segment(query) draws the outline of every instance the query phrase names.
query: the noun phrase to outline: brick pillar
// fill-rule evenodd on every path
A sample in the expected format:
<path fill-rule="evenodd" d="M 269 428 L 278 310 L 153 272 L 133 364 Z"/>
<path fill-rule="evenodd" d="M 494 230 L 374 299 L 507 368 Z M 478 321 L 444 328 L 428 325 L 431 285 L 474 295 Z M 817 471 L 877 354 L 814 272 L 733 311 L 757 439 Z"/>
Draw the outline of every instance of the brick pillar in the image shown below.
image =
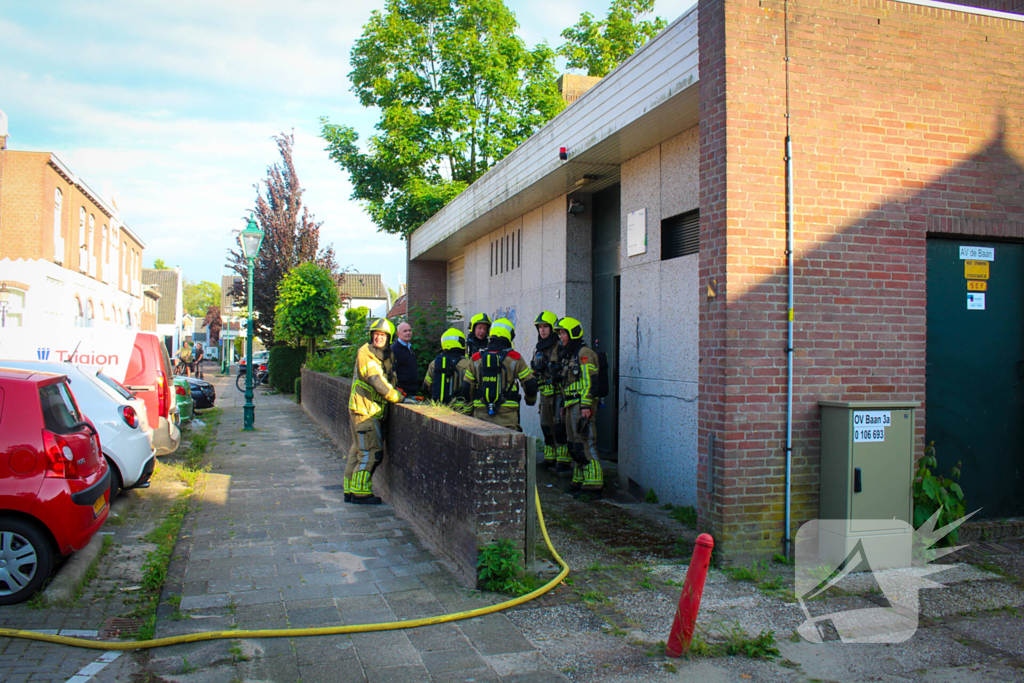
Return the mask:
<path fill-rule="evenodd" d="M 447 261 L 432 261 L 410 260 L 409 255 L 409 244 L 407 239 L 407 303 L 410 322 L 415 326 L 413 311 L 415 307 L 425 307 L 436 301 L 442 307 L 447 307 Z"/>

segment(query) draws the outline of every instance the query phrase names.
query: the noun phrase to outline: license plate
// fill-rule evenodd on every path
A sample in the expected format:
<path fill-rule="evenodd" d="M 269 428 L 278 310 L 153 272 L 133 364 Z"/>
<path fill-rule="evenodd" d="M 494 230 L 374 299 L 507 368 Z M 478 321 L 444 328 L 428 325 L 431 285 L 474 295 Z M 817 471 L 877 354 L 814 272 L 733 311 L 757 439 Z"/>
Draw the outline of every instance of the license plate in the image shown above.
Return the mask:
<path fill-rule="evenodd" d="M 106 498 L 102 496 L 93 504 L 94 512 L 94 517 L 98 517 L 103 511 L 106 507 L 107 503 Z"/>

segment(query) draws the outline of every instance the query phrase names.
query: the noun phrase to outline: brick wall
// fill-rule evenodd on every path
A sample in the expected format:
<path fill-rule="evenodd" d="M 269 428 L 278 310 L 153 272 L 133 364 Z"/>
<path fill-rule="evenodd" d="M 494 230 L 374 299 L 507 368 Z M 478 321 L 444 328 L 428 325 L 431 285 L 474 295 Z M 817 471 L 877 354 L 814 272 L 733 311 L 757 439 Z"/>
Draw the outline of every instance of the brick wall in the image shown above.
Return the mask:
<path fill-rule="evenodd" d="M 374 490 L 452 563 L 458 578 L 467 587 L 476 587 L 477 548 L 498 539 L 514 539 L 524 550 L 526 523 L 526 436 L 464 416 L 424 406 L 392 405 L 388 417 L 385 459 L 373 477 Z M 347 407 L 351 380 L 302 370 L 302 404 L 307 413 L 329 433 L 339 448 L 339 462 L 345 463 L 351 438 Z"/>
<path fill-rule="evenodd" d="M 788 22 L 782 0 L 707 0 L 700 2 L 701 72 L 702 278 L 722 275 L 719 301 L 704 304 L 701 315 L 701 446 L 704 457 L 708 437 L 714 434 L 718 442 L 715 495 L 705 499 L 701 518 L 712 524 L 727 558 L 778 551 L 783 530 L 786 331 L 785 179 L 786 89 L 785 37 L 790 47 L 789 100 L 795 171 L 796 268 L 793 528 L 818 514 L 818 400 L 925 399 L 926 289 L 926 240 L 929 232 L 1019 239 L 1024 236 L 1024 83 L 1024 26 L 1022 22 L 882 0 L 851 2 L 820 0 L 790 4 Z M 916 445 L 920 454 L 927 413 L 921 410 Z"/>
<path fill-rule="evenodd" d="M 408 240 L 407 242 L 407 309 L 410 313 L 410 321 L 416 328 L 416 323 L 414 319 L 416 308 L 430 305 L 432 301 L 436 301 L 442 308 L 447 306 L 447 261 L 414 261 L 408 259 Z"/>

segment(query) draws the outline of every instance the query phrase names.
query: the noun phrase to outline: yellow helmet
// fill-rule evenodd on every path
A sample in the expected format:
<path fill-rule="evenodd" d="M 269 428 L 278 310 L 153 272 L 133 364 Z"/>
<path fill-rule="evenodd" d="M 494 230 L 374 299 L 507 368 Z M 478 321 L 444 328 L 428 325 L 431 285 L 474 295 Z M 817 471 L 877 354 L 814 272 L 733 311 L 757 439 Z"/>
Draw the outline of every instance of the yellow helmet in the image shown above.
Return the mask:
<path fill-rule="evenodd" d="M 501 318 L 496 320 L 491 324 L 490 333 L 491 338 L 500 338 L 507 339 L 510 343 L 515 339 L 515 333 L 514 324 L 506 318 Z"/>
<path fill-rule="evenodd" d="M 472 331 L 478 323 L 483 323 L 489 326 L 493 323 L 486 313 L 479 313 L 471 317 L 469 329 Z"/>
<path fill-rule="evenodd" d="M 562 330 L 566 330 L 568 333 L 571 340 L 578 340 L 582 338 L 583 334 L 583 329 L 581 323 L 576 319 L 569 317 L 564 317 L 558 321 L 554 329 L 557 331 Z"/>
<path fill-rule="evenodd" d="M 385 332 L 388 336 L 388 344 L 392 343 L 396 332 L 396 328 L 392 322 L 386 318 L 373 319 L 369 326 L 369 332 L 372 340 L 372 332 Z"/>
<path fill-rule="evenodd" d="M 536 317 L 534 325 L 538 327 L 542 324 L 548 324 L 553 330 L 557 324 L 557 316 L 553 313 L 549 311 L 543 311 Z"/>
<path fill-rule="evenodd" d="M 448 329 L 442 334 L 441 341 L 441 346 L 442 350 L 458 349 L 464 351 L 466 346 L 466 335 L 460 330 L 454 327 Z"/>

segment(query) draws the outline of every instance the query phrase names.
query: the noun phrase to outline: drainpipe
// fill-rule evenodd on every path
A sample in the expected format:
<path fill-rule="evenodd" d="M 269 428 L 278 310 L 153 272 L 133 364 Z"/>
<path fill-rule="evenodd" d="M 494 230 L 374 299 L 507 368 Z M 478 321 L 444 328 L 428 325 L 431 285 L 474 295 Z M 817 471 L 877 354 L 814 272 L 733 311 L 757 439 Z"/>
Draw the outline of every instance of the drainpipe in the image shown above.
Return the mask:
<path fill-rule="evenodd" d="M 793 179 L 793 158 L 791 137 L 787 134 L 785 141 L 785 152 L 787 191 L 786 207 L 787 215 L 787 242 L 786 251 L 788 266 L 787 348 L 786 346 L 787 364 L 786 444 L 785 449 L 785 510 L 784 555 L 789 559 L 791 548 L 791 494 L 793 399 L 794 317 L 794 296 L 793 203 L 794 192 Z"/>

